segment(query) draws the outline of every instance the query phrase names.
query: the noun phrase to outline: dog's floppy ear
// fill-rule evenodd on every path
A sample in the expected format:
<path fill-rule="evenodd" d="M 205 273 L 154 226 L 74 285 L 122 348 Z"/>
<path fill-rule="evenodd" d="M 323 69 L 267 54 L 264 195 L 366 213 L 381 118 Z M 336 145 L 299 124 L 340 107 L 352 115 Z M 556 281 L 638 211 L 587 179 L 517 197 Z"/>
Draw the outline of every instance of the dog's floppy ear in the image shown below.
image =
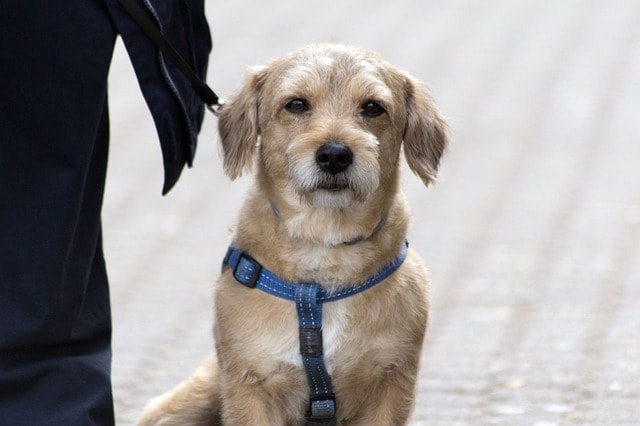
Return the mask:
<path fill-rule="evenodd" d="M 218 128 L 223 149 L 225 173 L 233 180 L 241 176 L 244 170 L 251 168 L 255 154 L 259 132 L 258 111 L 262 86 L 266 77 L 267 68 L 263 66 L 248 69 L 242 89 L 220 110 Z"/>
<path fill-rule="evenodd" d="M 407 110 L 407 118 L 404 133 L 404 149 L 405 157 L 410 168 L 427 185 L 435 181 L 440 160 L 447 146 L 446 124 L 424 87 L 410 76 L 405 75 L 405 91 Z"/>

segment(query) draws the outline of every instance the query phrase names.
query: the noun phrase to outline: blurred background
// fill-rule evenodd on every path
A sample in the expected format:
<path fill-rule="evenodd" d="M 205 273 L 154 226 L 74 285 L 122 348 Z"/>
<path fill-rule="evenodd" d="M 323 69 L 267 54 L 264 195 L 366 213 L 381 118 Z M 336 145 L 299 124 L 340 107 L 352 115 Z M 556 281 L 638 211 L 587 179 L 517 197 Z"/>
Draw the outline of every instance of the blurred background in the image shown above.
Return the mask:
<path fill-rule="evenodd" d="M 223 97 L 238 89 L 246 66 L 260 64 L 307 43 L 329 41 L 353 44 L 374 50 L 426 83 L 450 125 L 450 149 L 443 161 L 438 184 L 427 189 L 405 169 L 403 186 L 414 211 L 409 241 L 421 253 L 432 274 L 432 311 L 422 362 L 418 398 L 411 425 L 640 425 L 640 38 L 640 3 L 636 0 L 500 0 L 303 2 L 286 0 L 276 2 L 207 0 L 206 7 L 214 43 L 207 82 Z M 146 402 L 186 378 L 212 350 L 212 287 L 229 240 L 229 231 L 248 183 L 248 177 L 232 183 L 223 175 L 215 118 L 207 112 L 193 169 L 185 170 L 178 186 L 163 198 L 161 156 L 154 128 L 123 46 L 119 41 L 110 73 L 111 151 L 103 216 L 105 253 L 110 276 L 114 323 L 113 383 L 118 424 L 131 425 Z"/>

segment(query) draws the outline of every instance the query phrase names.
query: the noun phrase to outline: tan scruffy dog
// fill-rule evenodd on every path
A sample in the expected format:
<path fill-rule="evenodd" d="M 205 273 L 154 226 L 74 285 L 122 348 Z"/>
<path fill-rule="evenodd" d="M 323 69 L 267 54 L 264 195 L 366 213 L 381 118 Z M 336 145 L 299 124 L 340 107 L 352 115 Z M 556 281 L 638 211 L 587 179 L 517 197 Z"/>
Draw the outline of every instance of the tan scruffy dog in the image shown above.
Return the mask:
<path fill-rule="evenodd" d="M 305 47 L 263 66 L 250 69 L 240 92 L 220 111 L 219 124 L 226 173 L 233 180 L 250 169 L 255 179 L 241 210 L 227 258 L 215 291 L 215 353 L 192 377 L 167 394 L 154 399 L 144 411 L 139 425 L 297 425 L 301 424 L 404 425 L 413 409 L 418 369 L 428 313 L 427 273 L 418 255 L 405 245 L 410 212 L 398 182 L 401 144 L 409 166 L 427 185 L 433 181 L 446 143 L 445 124 L 424 88 L 416 80 L 369 51 L 338 45 L 328 44 Z M 303 317 L 322 315 L 310 326 Z M 311 283 L 312 297 L 298 283 Z M 268 291 L 282 281 L 285 290 Z M 284 293 L 296 294 L 288 301 Z"/>

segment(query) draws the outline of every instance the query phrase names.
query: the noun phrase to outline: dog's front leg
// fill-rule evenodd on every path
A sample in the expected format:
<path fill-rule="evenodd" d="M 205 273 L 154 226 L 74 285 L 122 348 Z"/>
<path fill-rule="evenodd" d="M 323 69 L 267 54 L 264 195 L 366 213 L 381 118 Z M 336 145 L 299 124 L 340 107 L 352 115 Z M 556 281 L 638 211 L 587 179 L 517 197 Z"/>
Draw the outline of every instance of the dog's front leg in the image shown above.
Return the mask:
<path fill-rule="evenodd" d="M 344 419 L 344 424 L 355 426 L 386 425 L 406 425 L 414 406 L 415 378 L 411 376 L 415 371 L 395 371 L 385 373 L 385 377 L 374 380 L 360 382 L 360 385 L 348 386 L 340 394 L 339 416 Z M 408 366 L 409 370 L 416 370 Z"/>
<path fill-rule="evenodd" d="M 371 411 L 365 415 L 365 419 L 362 425 L 406 425 L 414 406 L 414 395 L 412 390 L 407 390 L 405 386 L 397 385 L 384 388 L 377 400 L 377 404 L 371 406 Z"/>
<path fill-rule="evenodd" d="M 216 293 L 215 341 L 220 366 L 222 413 L 225 425 L 248 425 L 252 426 L 297 424 L 303 419 L 304 405 L 308 396 L 308 387 L 299 354 L 297 319 L 293 303 L 270 296 L 258 290 L 249 290 L 224 275 Z"/>
<path fill-rule="evenodd" d="M 225 425 L 245 425 L 249 426 L 262 425 L 284 426 L 296 420 L 297 414 L 295 409 L 297 405 L 295 392 L 286 392 L 282 383 L 275 387 L 270 381 L 259 378 L 249 371 L 235 380 L 227 381 L 228 386 L 224 389 L 222 413 Z"/>
<path fill-rule="evenodd" d="M 245 425 L 249 426 L 258 425 L 284 425 L 285 421 L 283 417 L 274 411 L 267 398 L 261 394 L 260 390 L 249 385 L 235 387 L 226 394 L 223 401 L 223 422 L 225 425 L 236 426 Z"/>

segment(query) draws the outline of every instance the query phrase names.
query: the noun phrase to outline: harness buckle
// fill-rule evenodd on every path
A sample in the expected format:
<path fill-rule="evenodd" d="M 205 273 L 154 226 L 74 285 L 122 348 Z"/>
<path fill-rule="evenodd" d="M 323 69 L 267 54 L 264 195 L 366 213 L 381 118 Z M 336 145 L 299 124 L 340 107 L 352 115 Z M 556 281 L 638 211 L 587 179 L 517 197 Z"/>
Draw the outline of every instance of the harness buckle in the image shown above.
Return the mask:
<path fill-rule="evenodd" d="M 233 270 L 233 276 L 238 282 L 250 288 L 255 288 L 258 282 L 262 270 L 262 266 L 250 256 L 244 252 L 241 252 L 238 260 Z"/>
<path fill-rule="evenodd" d="M 328 394 L 320 394 L 311 396 L 309 404 L 309 409 L 306 420 L 307 420 L 308 424 L 312 424 L 335 425 L 336 402 L 334 393 L 330 393 Z"/>
<path fill-rule="evenodd" d="M 322 329 L 319 327 L 299 327 L 300 352 L 302 356 L 317 357 L 323 355 L 323 342 Z"/>

